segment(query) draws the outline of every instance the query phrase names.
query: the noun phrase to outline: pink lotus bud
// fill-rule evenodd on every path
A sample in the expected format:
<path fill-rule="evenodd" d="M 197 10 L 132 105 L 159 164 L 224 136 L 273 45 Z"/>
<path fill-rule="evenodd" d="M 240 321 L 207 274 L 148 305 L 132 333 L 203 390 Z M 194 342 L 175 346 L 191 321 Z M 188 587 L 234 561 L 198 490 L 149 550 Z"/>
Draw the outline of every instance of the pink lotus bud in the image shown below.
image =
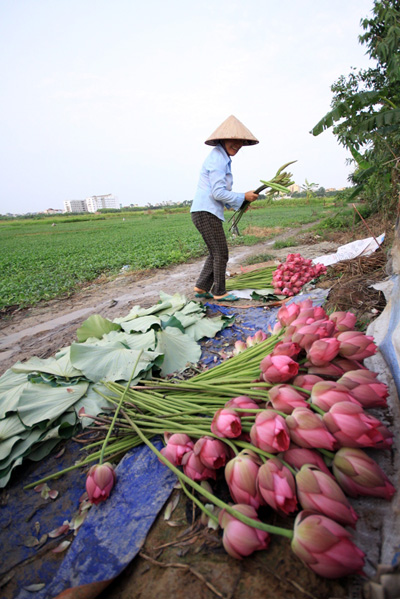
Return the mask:
<path fill-rule="evenodd" d="M 261 362 L 260 367 L 264 381 L 274 383 L 280 383 L 288 381 L 297 375 L 299 367 L 298 363 L 288 356 L 282 355 L 272 356 L 274 355 L 267 355 Z"/>
<path fill-rule="evenodd" d="M 292 336 L 292 341 L 297 343 L 307 351 L 311 346 L 313 342 L 331 336 L 334 332 L 335 327 L 334 323 L 328 320 L 318 320 L 309 325 L 301 326 Z"/>
<path fill-rule="evenodd" d="M 311 394 L 311 402 L 324 411 L 327 412 L 335 403 L 347 401 L 361 405 L 350 393 L 347 388 L 334 381 L 323 381 L 314 385 Z"/>
<path fill-rule="evenodd" d="M 223 509 L 219 515 L 219 521 L 220 525 L 223 530 L 223 544 L 226 551 L 230 556 L 239 559 L 251 555 L 254 551 L 267 549 L 270 541 L 270 537 L 268 533 L 253 527 L 246 525 L 229 514 Z M 256 510 L 251 506 L 243 504 L 239 504 L 231 506 L 242 514 L 259 522 Z"/>
<path fill-rule="evenodd" d="M 243 341 L 239 340 L 235 342 L 234 346 L 233 355 L 237 355 L 241 353 L 247 349 L 247 344 Z"/>
<path fill-rule="evenodd" d="M 237 438 L 241 433 L 241 422 L 240 418 L 236 412 L 229 408 L 221 408 L 215 412 L 211 425 L 211 432 L 218 437 L 225 438 Z"/>
<path fill-rule="evenodd" d="M 278 310 L 277 316 L 278 320 L 282 326 L 287 326 L 292 323 L 292 321 L 296 319 L 300 313 L 300 309 L 299 305 L 295 303 L 291 303 L 291 304 L 283 306 Z"/>
<path fill-rule="evenodd" d="M 366 369 L 366 368 L 361 362 L 354 360 L 344 358 L 340 356 L 338 356 L 333 360 L 333 364 L 335 365 L 343 371 L 343 373 L 349 371 L 355 370 Z"/>
<path fill-rule="evenodd" d="M 379 420 L 364 412 L 361 406 L 350 402 L 341 402 L 332 406 L 328 412 L 323 417 L 323 421 L 328 429 L 338 441 L 341 447 L 374 447 L 380 449 L 386 449 L 391 447 L 392 443 L 392 434 Z"/>
<path fill-rule="evenodd" d="M 309 409 L 299 407 L 294 410 L 291 415 L 286 417 L 286 424 L 289 430 L 290 437 L 293 442 L 299 446 L 311 449 L 320 448 L 331 450 L 335 448 L 337 443 L 335 438 L 328 430 L 325 424 L 320 416 Z"/>
<path fill-rule="evenodd" d="M 171 462 L 175 466 L 181 465 L 184 454 L 192 450 L 194 445 L 193 441 L 192 441 L 188 435 L 181 433 L 176 433 L 169 436 L 167 443 L 165 447 L 161 449 L 161 454 Z"/>
<path fill-rule="evenodd" d="M 297 515 L 294 526 L 294 535 L 291 545 L 293 552 L 313 571 L 320 576 L 333 579 L 352 574 L 363 574 L 362 570 L 364 563 L 365 554 L 352 542 L 350 533 L 338 523 L 324 516 L 307 511 L 303 511 Z"/>
<path fill-rule="evenodd" d="M 387 405 L 386 399 L 388 396 L 388 390 L 386 385 L 376 379 L 376 373 L 366 369 L 364 370 L 347 371 L 338 381 L 338 383 L 346 387 L 354 398 L 366 409 L 374 407 L 386 407 Z"/>
<path fill-rule="evenodd" d="M 354 330 L 356 324 L 357 318 L 353 313 L 349 312 L 340 311 L 336 311 L 329 315 L 329 319 L 335 323 L 337 328 L 339 332 L 349 331 L 350 330 Z"/>
<path fill-rule="evenodd" d="M 241 410 L 251 410 L 260 409 L 260 407 L 254 400 L 247 396 L 238 396 L 228 401 L 225 405 L 225 407 L 235 410 L 237 407 Z M 240 417 L 249 416 L 254 416 L 257 414 L 254 412 L 245 412 L 239 411 L 238 414 Z"/>
<path fill-rule="evenodd" d="M 313 375 L 324 377 L 328 377 L 332 379 L 337 379 L 342 376 L 344 372 L 342 368 L 341 369 L 338 365 L 334 362 L 320 366 L 315 366 L 310 363 L 311 362 L 307 362 L 303 365 L 308 369 L 308 374 Z"/>
<path fill-rule="evenodd" d="M 287 515 L 295 511 L 297 507 L 296 488 L 295 481 L 293 475 L 287 467 L 283 465 L 281 461 L 277 458 L 271 458 L 259 468 L 257 483 L 259 492 L 265 502 L 269 505 L 276 511 L 282 515 Z"/>
<path fill-rule="evenodd" d="M 362 360 L 375 354 L 377 350 L 377 347 L 372 336 L 368 336 L 361 332 L 357 331 L 346 331 L 337 335 L 337 337 L 340 343 L 340 348 L 339 352 L 342 357 L 354 360 Z"/>
<path fill-rule="evenodd" d="M 87 474 L 86 483 L 86 489 L 89 498 L 89 502 L 96 505 L 108 498 L 113 487 L 116 481 L 116 475 L 113 466 L 107 462 L 102 464 L 97 464 L 91 467 Z"/>
<path fill-rule="evenodd" d="M 299 501 L 302 507 L 324 515 L 344 525 L 348 525 L 354 527 L 358 517 L 341 489 L 335 480 L 314 466 L 310 465 L 304 465 L 296 475 L 297 492 Z"/>
<path fill-rule="evenodd" d="M 375 461 L 360 449 L 354 448 L 341 448 L 335 455 L 332 466 L 335 477 L 346 494 L 352 497 L 363 496 L 370 496 L 379 497 L 390 500 L 395 493 L 395 489 L 387 477 Z"/>
<path fill-rule="evenodd" d="M 315 466 L 328 475 L 332 477 L 331 473 L 324 461 L 320 452 L 312 449 L 308 449 L 294 446 L 291 445 L 287 451 L 282 454 L 282 459 L 294 468 L 300 470 L 303 465 L 308 464 Z"/>
<path fill-rule="evenodd" d="M 254 424 L 251 429 L 250 434 L 251 442 L 258 448 L 270 453 L 277 453 L 281 451 L 285 451 L 289 447 L 290 441 L 289 433 L 284 418 L 272 410 L 267 409 L 257 415 Z"/>
<path fill-rule="evenodd" d="M 190 478 L 195 481 L 200 481 L 205 480 L 211 478 L 215 480 L 216 478 L 216 470 L 208 468 L 204 465 L 199 456 L 196 456 L 194 452 L 190 450 L 190 452 L 185 453 L 182 459 L 182 463 L 184 474 Z"/>
<path fill-rule="evenodd" d="M 299 345 L 295 343 L 291 342 L 285 342 L 280 341 L 276 345 L 273 350 L 272 355 L 285 355 L 289 357 L 296 357 L 300 353 L 301 349 Z"/>
<path fill-rule="evenodd" d="M 259 330 L 252 336 L 248 336 L 246 340 L 246 343 L 247 347 L 253 347 L 251 346 L 257 345 L 268 338 L 268 334 L 267 336 L 263 331 Z"/>
<path fill-rule="evenodd" d="M 316 375 L 308 374 L 304 374 L 306 375 L 300 375 L 296 376 L 292 383 L 293 386 L 300 387 L 306 390 L 311 391 L 314 385 L 315 384 L 323 380 L 322 378 Z"/>
<path fill-rule="evenodd" d="M 269 397 L 274 409 L 287 414 L 291 414 L 296 407 L 309 407 L 305 399 L 308 396 L 298 391 L 291 386 L 286 384 L 282 384 L 269 388 Z"/>
<path fill-rule="evenodd" d="M 331 361 L 338 354 L 340 345 L 339 341 L 333 337 L 327 337 L 329 338 L 320 339 L 313 342 L 307 353 L 307 358 L 313 365 L 318 366 L 323 366 Z"/>
<path fill-rule="evenodd" d="M 261 505 L 262 501 L 261 497 L 258 492 L 256 482 L 260 465 L 260 461 L 256 454 L 249 449 L 240 453 L 228 462 L 225 468 L 225 479 L 228 485 L 231 496 L 235 502 L 250 505 L 257 509 Z"/>
<path fill-rule="evenodd" d="M 230 456 L 230 451 L 228 446 L 223 442 L 211 437 L 205 436 L 197 440 L 194 446 L 193 451 L 196 456 L 200 458 L 201 462 L 208 468 L 213 469 L 218 469 L 224 467 Z"/>

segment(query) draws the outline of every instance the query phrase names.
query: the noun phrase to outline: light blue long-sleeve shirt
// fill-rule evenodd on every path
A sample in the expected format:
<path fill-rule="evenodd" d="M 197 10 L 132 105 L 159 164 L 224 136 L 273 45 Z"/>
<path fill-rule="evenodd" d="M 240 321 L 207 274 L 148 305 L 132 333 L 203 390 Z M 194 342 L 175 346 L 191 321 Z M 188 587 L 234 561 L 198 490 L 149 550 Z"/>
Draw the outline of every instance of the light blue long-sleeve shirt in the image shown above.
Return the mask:
<path fill-rule="evenodd" d="M 191 212 L 207 211 L 217 216 L 220 220 L 224 221 L 224 207 L 231 208 L 236 210 L 240 208 L 245 199 L 245 194 L 232 192 L 232 187 L 233 181 L 231 169 L 231 159 L 225 151 L 221 144 L 214 147 L 202 165 L 198 186 L 191 208 Z"/>

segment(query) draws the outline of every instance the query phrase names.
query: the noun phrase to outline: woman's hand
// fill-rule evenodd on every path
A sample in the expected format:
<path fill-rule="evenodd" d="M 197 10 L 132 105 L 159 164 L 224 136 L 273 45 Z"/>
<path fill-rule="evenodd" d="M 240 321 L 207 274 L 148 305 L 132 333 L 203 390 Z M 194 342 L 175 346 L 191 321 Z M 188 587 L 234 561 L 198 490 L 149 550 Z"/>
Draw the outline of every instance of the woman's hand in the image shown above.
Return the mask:
<path fill-rule="evenodd" d="M 252 202 L 258 199 L 259 195 L 260 194 L 257 194 L 253 191 L 249 191 L 245 193 L 245 200 L 251 203 Z"/>

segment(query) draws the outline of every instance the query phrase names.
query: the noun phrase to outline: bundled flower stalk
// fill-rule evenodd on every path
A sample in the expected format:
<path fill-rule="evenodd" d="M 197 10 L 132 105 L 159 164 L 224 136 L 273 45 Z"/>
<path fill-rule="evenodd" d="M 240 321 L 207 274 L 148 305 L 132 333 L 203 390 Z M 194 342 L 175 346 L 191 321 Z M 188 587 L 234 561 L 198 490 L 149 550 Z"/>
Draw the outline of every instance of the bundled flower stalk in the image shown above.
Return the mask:
<path fill-rule="evenodd" d="M 273 178 L 269 181 L 261 180 L 262 185 L 254 191 L 258 194 L 268 188 L 270 190 L 265 194 L 268 199 L 279 193 L 283 193 L 285 194 L 290 193 L 289 186 L 293 184 L 292 173 L 284 171 L 289 166 L 297 161 L 291 161 L 281 166 Z M 250 203 L 245 200 L 240 208 L 234 214 L 229 221 L 230 224 L 229 231 L 236 235 L 240 235 L 238 228 L 238 225 L 243 215 L 247 210 L 250 204 Z"/>
<path fill-rule="evenodd" d="M 392 446 L 392 434 L 382 422 L 367 410 L 386 408 L 387 388 L 362 362 L 365 358 L 373 355 L 377 349 L 372 337 L 355 330 L 355 316 L 350 313 L 338 312 L 328 315 L 322 307 L 314 307 L 309 300 L 282 307 L 278 313 L 278 322 L 270 336 L 260 331 L 236 347 L 236 354 L 225 362 L 186 381 L 145 381 L 138 387 L 124 389 L 115 383 L 106 383 L 120 409 L 120 418 L 115 422 L 127 437 L 109 439 L 107 450 L 116 454 L 126 447 L 128 437 L 147 444 L 162 462 L 178 476 L 184 491 L 208 517 L 223 529 L 223 546 L 231 556 L 240 559 L 255 551 L 268 549 L 271 535 L 278 534 L 290 539 L 292 551 L 314 572 L 322 577 L 335 578 L 362 572 L 365 554 L 354 544 L 349 528 L 355 528 L 358 517 L 348 498 L 363 495 L 390 500 L 396 490 L 379 465 L 365 452 L 370 448 L 386 450 Z M 202 481 L 215 481 L 220 474 L 224 475 L 233 503 L 225 503 L 201 485 Z M 259 519 L 259 509 L 266 506 L 289 519 L 287 529 L 273 526 Z M 159 452 L 150 439 L 158 434 L 164 434 L 165 447 Z M 199 497 L 205 497 L 215 508 L 204 506 Z"/>

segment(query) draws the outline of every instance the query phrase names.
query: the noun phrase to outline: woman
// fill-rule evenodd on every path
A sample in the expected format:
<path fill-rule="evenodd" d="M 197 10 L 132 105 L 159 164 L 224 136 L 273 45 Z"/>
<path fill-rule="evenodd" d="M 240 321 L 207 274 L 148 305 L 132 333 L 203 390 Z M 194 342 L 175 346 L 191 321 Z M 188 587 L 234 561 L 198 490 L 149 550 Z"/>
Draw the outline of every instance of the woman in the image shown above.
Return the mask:
<path fill-rule="evenodd" d="M 224 207 L 236 209 L 240 208 L 245 200 L 252 202 L 258 198 L 258 194 L 251 191 L 244 193 L 236 193 L 232 191 L 231 157 L 235 156 L 243 145 L 252 145 L 260 143 L 243 124 L 232 115 L 221 124 L 204 143 L 214 147 L 203 164 L 197 189 L 191 208 L 192 220 L 207 246 L 209 254 L 194 288 L 197 297 L 212 298 L 218 301 L 237 301 L 238 299 L 234 294 L 226 292 L 225 281 L 226 267 L 229 258 L 228 247 L 223 227 L 224 215 Z"/>

